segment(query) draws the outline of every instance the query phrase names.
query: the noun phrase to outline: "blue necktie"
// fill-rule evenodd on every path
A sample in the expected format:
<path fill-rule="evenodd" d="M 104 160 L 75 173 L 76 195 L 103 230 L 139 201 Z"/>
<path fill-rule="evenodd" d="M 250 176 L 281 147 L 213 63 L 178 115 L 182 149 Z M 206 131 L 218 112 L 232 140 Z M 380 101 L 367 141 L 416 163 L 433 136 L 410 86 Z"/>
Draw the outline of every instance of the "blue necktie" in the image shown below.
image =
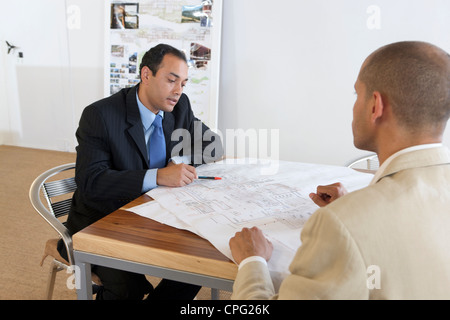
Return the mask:
<path fill-rule="evenodd" d="M 155 119 L 152 124 L 154 128 L 152 134 L 151 134 L 148 142 L 149 158 L 149 164 L 150 168 L 161 168 L 165 167 L 166 157 L 166 150 L 165 139 L 163 130 L 162 125 L 162 116 L 156 115 Z"/>

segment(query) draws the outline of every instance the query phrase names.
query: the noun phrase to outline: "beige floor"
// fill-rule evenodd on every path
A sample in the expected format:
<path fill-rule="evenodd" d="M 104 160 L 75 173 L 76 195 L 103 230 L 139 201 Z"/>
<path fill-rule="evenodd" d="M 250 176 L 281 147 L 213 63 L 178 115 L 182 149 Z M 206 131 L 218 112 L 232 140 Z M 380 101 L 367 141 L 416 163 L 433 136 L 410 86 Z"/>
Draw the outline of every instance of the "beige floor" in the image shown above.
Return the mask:
<path fill-rule="evenodd" d="M 28 190 L 33 180 L 44 171 L 58 165 L 75 161 L 75 153 L 70 153 L 0 145 L 0 175 L 1 179 L 0 192 L 0 279 L 0 300 L 35 300 L 44 298 L 50 262 L 49 257 L 41 268 L 40 264 L 46 239 L 57 237 L 56 232 L 35 212 L 30 203 L 28 196 Z M 76 292 L 67 288 L 66 281 L 70 275 L 62 271 L 57 275 L 53 299 L 70 300 L 76 299 Z M 202 288 L 197 298 L 201 300 L 210 298 L 210 288 Z M 229 292 L 220 291 L 220 299 L 228 300 L 230 296 Z M 157 283 L 160 279 L 148 277 L 153 284 Z"/>

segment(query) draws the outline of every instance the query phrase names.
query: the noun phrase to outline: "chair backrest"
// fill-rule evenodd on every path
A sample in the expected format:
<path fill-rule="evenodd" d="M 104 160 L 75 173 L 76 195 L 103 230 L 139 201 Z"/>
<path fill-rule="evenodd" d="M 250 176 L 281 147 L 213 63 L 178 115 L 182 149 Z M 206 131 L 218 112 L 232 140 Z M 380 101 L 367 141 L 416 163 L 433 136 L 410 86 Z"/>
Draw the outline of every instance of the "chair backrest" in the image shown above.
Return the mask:
<path fill-rule="evenodd" d="M 379 166 L 379 162 L 378 158 L 376 154 L 372 154 L 372 155 L 365 156 L 352 161 L 347 165 L 347 167 L 355 169 L 364 169 L 374 171 L 378 170 Z"/>
<path fill-rule="evenodd" d="M 68 163 L 48 170 L 37 177 L 32 184 L 29 191 L 29 198 L 35 210 L 56 230 L 63 240 L 67 250 L 69 263 L 74 265 L 72 240 L 64 222 L 61 222 L 58 218 L 66 216 L 69 212 L 70 209 L 71 197 L 66 197 L 72 194 L 76 189 L 74 174 L 70 177 L 57 180 L 56 175 L 66 171 L 75 169 L 75 163 Z M 41 191 L 43 198 L 46 198 L 46 205 L 42 202 Z"/>

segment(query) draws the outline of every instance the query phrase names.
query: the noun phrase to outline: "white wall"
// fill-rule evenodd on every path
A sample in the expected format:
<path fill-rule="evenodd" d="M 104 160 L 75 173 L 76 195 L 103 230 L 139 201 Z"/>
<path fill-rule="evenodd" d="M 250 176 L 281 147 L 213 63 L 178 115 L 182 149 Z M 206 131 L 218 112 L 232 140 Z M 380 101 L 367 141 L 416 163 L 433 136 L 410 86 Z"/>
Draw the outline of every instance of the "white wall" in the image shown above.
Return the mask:
<path fill-rule="evenodd" d="M 406 40 L 427 40 L 450 51 L 450 1 L 440 0 L 341 0 L 289 1 L 233 0 L 225 2 L 224 8 L 219 123 L 219 128 L 259 128 L 280 128 L 280 158 L 284 160 L 333 164 L 341 165 L 360 155 L 367 154 L 354 148 L 351 129 L 352 109 L 355 98 L 353 85 L 363 61 L 374 49 L 391 42 Z M 449 128 L 446 132 L 446 144 L 450 145 Z M 376 15 L 379 8 L 379 21 Z"/>
<path fill-rule="evenodd" d="M 223 134 L 228 129 L 280 129 L 280 159 L 288 160 L 343 165 L 351 159 L 367 153 L 354 148 L 352 141 L 351 124 L 354 99 L 353 85 L 361 64 L 367 55 L 377 48 L 391 42 L 403 40 L 422 40 L 431 42 L 450 52 L 450 0 L 319 0 L 311 1 L 287 0 L 280 2 L 265 0 L 223 0 L 222 59 L 219 105 L 219 129 Z M 0 143 L 66 151 L 73 151 L 76 144 L 74 135 L 82 109 L 90 103 L 103 97 L 104 7 L 102 0 L 0 0 L 2 11 L 6 13 L 0 21 Z M 23 59 L 6 54 L 5 39 L 19 46 L 24 55 Z M 445 144 L 450 145 L 450 133 L 448 128 L 445 135 Z M 79 8 L 79 17 L 74 11 Z"/>
<path fill-rule="evenodd" d="M 73 151 L 76 144 L 75 132 L 82 109 L 91 102 L 103 97 L 103 1 L 77 0 L 70 1 L 52 0 L 16 0 L 12 1 L 0 0 L 3 16 L 0 20 L 0 58 L 0 95 L 0 144 L 4 144 L 65 151 Z M 73 12 L 69 9 L 75 4 L 81 12 L 79 21 L 73 21 Z M 19 47 L 8 55 L 5 40 Z M 18 52 L 23 52 L 23 59 L 18 58 Z M 70 23 L 70 29 L 66 26 Z"/>

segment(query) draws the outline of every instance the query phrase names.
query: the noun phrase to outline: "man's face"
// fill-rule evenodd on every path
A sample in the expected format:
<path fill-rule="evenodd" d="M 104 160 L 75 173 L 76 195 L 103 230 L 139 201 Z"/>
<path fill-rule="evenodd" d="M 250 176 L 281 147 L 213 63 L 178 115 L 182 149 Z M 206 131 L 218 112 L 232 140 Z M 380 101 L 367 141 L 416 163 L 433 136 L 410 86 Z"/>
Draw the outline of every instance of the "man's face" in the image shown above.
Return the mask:
<path fill-rule="evenodd" d="M 359 149 L 371 151 L 375 151 L 373 143 L 373 133 L 371 129 L 370 121 L 373 101 L 372 97 L 367 96 L 367 92 L 365 84 L 358 79 L 355 84 L 355 89 L 357 97 L 353 109 L 353 117 L 352 128 L 354 140 L 354 145 Z"/>
<path fill-rule="evenodd" d="M 188 66 L 183 60 L 171 54 L 166 54 L 161 63 L 160 67 L 155 76 L 154 77 L 149 67 L 144 67 L 141 72 L 141 83 L 139 89 L 139 98 L 144 105 L 151 111 L 156 114 L 161 110 L 165 112 L 172 112 L 179 99 L 188 80 Z"/>

